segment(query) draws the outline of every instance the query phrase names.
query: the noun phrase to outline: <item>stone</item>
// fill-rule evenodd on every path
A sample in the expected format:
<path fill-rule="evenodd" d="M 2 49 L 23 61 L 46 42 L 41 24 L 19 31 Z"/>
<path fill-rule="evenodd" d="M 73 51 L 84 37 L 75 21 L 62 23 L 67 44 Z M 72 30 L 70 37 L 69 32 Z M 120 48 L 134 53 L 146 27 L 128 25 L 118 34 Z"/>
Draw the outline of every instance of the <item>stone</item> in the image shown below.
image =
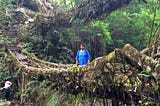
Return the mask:
<path fill-rule="evenodd" d="M 157 64 L 155 67 L 155 71 L 160 73 L 160 64 Z"/>

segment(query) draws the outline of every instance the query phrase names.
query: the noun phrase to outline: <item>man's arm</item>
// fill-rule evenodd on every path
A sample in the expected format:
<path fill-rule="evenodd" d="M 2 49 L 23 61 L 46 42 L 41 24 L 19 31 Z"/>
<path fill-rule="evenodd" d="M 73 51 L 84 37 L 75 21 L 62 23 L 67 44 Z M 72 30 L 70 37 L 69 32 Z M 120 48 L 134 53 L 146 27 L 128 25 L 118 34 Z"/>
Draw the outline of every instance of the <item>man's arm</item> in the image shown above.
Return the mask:
<path fill-rule="evenodd" d="M 78 65 L 78 60 L 76 60 L 76 65 Z"/>
<path fill-rule="evenodd" d="M 78 62 L 79 54 L 79 50 L 76 55 L 76 59 L 75 57 L 76 61 L 76 65 L 80 64 Z"/>
<path fill-rule="evenodd" d="M 88 57 L 88 63 L 90 63 L 91 56 L 90 55 L 88 50 L 86 50 Z"/>
<path fill-rule="evenodd" d="M 90 63 L 90 60 L 88 60 L 88 63 Z"/>

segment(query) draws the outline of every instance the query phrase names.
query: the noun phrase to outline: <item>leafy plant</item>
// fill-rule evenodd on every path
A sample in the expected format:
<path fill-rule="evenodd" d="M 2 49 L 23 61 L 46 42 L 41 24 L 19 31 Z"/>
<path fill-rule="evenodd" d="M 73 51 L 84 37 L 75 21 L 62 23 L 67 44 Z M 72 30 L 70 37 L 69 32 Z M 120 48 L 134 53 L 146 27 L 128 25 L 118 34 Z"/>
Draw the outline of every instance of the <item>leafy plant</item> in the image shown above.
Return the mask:
<path fill-rule="evenodd" d="M 55 90 L 53 93 L 52 91 L 52 93 L 48 100 L 47 101 L 46 106 L 59 106 L 59 101 L 60 97 Z"/>
<path fill-rule="evenodd" d="M 6 19 L 11 19 L 12 18 L 9 13 L 9 10 L 15 6 L 12 4 L 14 1 L 15 0 L 1 0 L 0 3 L 0 24 L 1 26 L 2 22 L 3 24 Z"/>
<path fill-rule="evenodd" d="M 102 30 L 102 34 L 105 34 L 105 37 L 106 43 L 109 43 L 107 44 L 111 43 L 112 40 L 110 34 L 109 30 L 108 26 L 109 28 L 109 23 L 102 21 L 93 21 L 91 24 L 91 26 L 100 28 Z"/>
<path fill-rule="evenodd" d="M 0 83 L 4 83 L 4 79 L 5 80 L 9 78 L 8 72 L 8 68 L 6 67 L 4 63 L 5 61 L 5 59 L 4 55 L 0 55 Z"/>
<path fill-rule="evenodd" d="M 124 44 L 129 43 L 133 45 L 135 47 L 140 50 L 144 49 L 147 45 L 149 39 L 154 39 L 154 36 L 151 35 L 151 31 L 152 32 L 155 32 L 157 28 L 159 25 L 160 20 L 159 19 L 159 15 L 158 13 L 160 12 L 158 9 L 159 7 L 156 8 L 156 15 L 153 23 L 153 15 L 155 11 L 156 1 L 157 0 L 148 0 L 146 4 L 140 3 L 136 1 L 138 0 L 133 0 L 132 3 L 128 4 L 130 5 L 126 7 L 111 13 L 107 18 L 107 22 L 109 23 L 109 29 L 113 42 L 113 47 L 119 47 L 121 48 Z M 153 31 L 152 30 L 151 26 L 153 26 Z M 149 37 L 150 36 L 151 36 L 153 37 Z"/>

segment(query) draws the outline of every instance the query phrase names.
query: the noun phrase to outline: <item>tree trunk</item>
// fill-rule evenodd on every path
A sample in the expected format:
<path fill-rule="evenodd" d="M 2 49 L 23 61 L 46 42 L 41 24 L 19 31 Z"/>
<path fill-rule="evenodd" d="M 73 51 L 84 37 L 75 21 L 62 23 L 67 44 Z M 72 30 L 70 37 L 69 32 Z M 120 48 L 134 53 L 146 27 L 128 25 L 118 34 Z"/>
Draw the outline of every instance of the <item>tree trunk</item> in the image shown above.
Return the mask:
<path fill-rule="evenodd" d="M 29 20 L 25 20 L 29 22 L 26 22 L 31 24 L 27 26 L 25 25 L 23 29 L 29 29 L 32 33 L 41 34 L 44 32 L 44 29 L 49 29 L 49 28 L 54 26 L 54 27 L 58 26 L 65 27 L 70 27 L 75 24 L 73 23 L 77 20 L 84 20 L 82 21 L 86 24 L 92 20 L 98 18 L 102 15 L 108 15 L 113 11 L 118 9 L 124 6 L 129 4 L 132 0 L 96 0 L 93 2 L 92 0 L 88 0 L 83 2 L 79 5 L 73 8 L 61 10 L 56 6 L 54 6 L 50 3 L 46 1 L 39 0 L 35 2 L 34 0 L 30 0 L 30 1 L 30 4 L 36 4 L 38 8 L 38 13 L 36 12 L 31 11 L 25 8 L 24 11 L 22 11 L 25 15 L 30 17 L 30 15 L 35 16 L 30 18 L 34 19 L 34 22 L 30 23 Z M 22 31 L 25 33 L 26 33 L 26 31 Z M 34 2 L 34 3 L 31 3 L 32 2 Z M 33 27 L 34 25 L 34 29 Z M 46 5 L 47 4 L 49 5 Z M 47 7 L 48 6 L 50 7 Z"/>

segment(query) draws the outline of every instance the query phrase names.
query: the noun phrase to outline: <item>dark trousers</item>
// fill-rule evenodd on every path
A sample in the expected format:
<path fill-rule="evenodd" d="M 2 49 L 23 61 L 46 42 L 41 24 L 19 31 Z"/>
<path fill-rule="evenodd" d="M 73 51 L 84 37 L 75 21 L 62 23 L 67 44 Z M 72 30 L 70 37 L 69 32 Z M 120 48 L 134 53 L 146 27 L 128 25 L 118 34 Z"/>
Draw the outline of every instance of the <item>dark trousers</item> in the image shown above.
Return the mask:
<path fill-rule="evenodd" d="M 8 102 L 9 101 L 11 100 L 10 93 L 10 89 L 8 88 L 9 89 L 5 89 L 5 98 Z"/>

